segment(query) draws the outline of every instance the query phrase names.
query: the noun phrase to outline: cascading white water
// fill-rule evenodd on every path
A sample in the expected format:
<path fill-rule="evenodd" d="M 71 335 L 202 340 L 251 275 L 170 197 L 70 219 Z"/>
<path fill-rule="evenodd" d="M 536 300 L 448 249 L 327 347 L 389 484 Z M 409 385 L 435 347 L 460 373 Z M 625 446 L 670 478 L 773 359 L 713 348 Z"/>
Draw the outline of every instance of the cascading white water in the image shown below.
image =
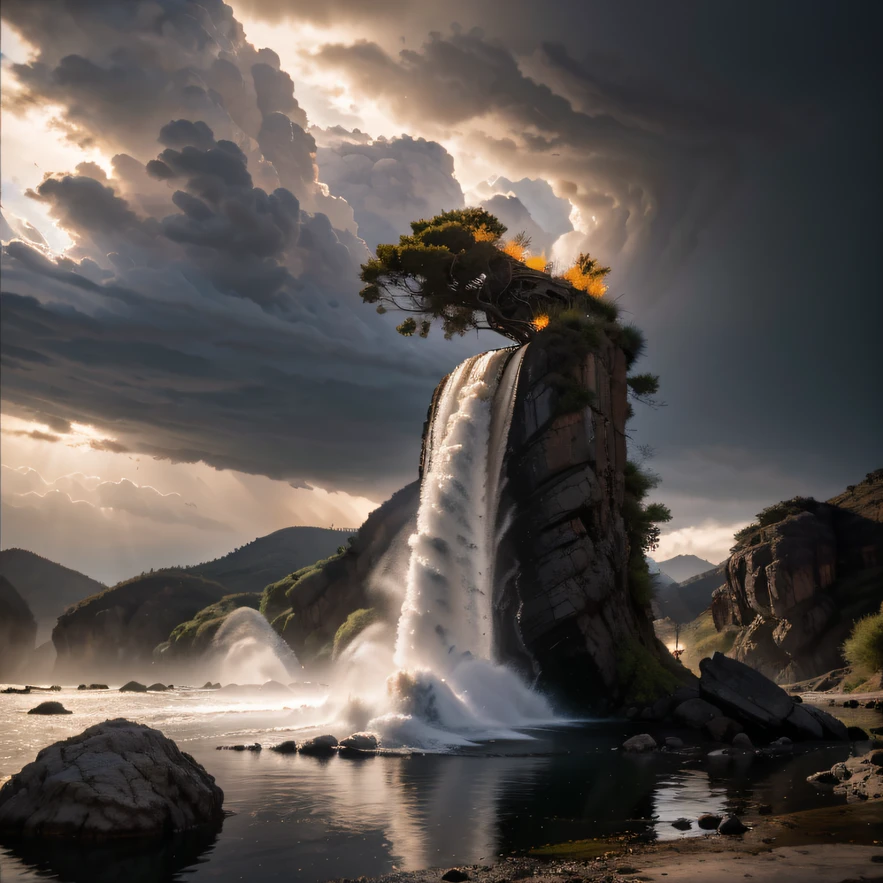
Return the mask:
<path fill-rule="evenodd" d="M 399 670 L 388 679 L 388 691 L 394 710 L 371 723 L 394 740 L 417 746 L 463 744 L 473 739 L 514 737 L 512 728 L 553 720 L 553 714 L 545 699 L 530 689 L 516 674 L 494 660 L 493 594 L 499 506 L 504 460 L 519 371 L 525 350 L 495 350 L 467 360 L 449 377 L 437 401 L 429 429 L 416 533 L 411 537 L 406 593 L 397 630 L 394 663 Z"/>
<path fill-rule="evenodd" d="M 213 656 L 217 661 L 217 676 L 223 683 L 254 684 L 263 684 L 268 681 L 286 683 L 300 673 L 300 665 L 295 654 L 279 636 L 261 613 L 248 607 L 242 607 L 232 612 L 225 620 L 212 641 Z"/>
<path fill-rule="evenodd" d="M 496 525 L 503 457 L 510 424 L 515 385 L 524 350 L 496 350 L 464 361 L 448 380 L 437 403 L 430 428 L 416 533 L 410 538 L 411 554 L 406 594 L 398 627 L 395 661 L 400 668 L 427 668 L 442 675 L 468 654 L 477 659 L 491 660 L 493 641 L 493 566 L 496 550 Z"/>

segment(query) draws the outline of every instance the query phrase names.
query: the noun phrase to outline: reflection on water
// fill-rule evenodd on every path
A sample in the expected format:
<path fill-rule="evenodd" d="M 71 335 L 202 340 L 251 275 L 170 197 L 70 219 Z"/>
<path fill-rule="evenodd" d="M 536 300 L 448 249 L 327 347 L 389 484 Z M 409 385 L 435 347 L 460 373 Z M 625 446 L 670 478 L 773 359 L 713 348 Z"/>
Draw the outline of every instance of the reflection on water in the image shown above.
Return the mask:
<path fill-rule="evenodd" d="M 152 883 L 182 879 L 178 873 L 208 860 L 208 855 L 217 837 L 216 832 L 187 832 L 160 843 L 146 844 L 142 842 L 125 841 L 78 846 L 60 842 L 42 841 L 6 842 L 5 847 L 27 870 L 22 878 L 56 879 L 68 883 Z M 7 869 L 5 856 L 3 860 L 3 880 L 18 879 L 15 865 Z"/>
<path fill-rule="evenodd" d="M 816 792 L 804 777 L 847 756 L 846 745 L 797 757 L 712 762 L 698 755 L 625 755 L 618 746 L 636 731 L 631 724 L 609 722 L 531 731 L 531 741 L 490 743 L 461 754 L 386 755 L 353 760 L 214 750 L 217 744 L 258 741 L 266 745 L 315 734 L 316 727 L 300 729 L 281 700 L 226 701 L 208 692 L 143 695 L 113 693 L 84 695 L 66 691 L 59 698 L 76 713 L 59 719 L 25 715 L 34 697 L 0 696 L 0 778 L 15 772 L 45 745 L 110 716 L 126 716 L 160 728 L 210 770 L 226 793 L 225 808 L 232 812 L 217 839 L 189 836 L 146 851 L 132 844 L 80 850 L 40 843 L 36 849 L 8 846 L 0 856 L 3 883 L 51 878 L 79 883 L 176 881 L 296 881 L 307 883 L 423 867 L 485 862 L 535 846 L 626 831 L 664 839 L 698 835 L 672 828 L 671 821 L 709 811 L 742 811 L 749 800 L 770 803 L 776 812 L 842 803 L 842 798 Z M 341 725 L 325 725 L 323 729 L 343 736 Z"/>

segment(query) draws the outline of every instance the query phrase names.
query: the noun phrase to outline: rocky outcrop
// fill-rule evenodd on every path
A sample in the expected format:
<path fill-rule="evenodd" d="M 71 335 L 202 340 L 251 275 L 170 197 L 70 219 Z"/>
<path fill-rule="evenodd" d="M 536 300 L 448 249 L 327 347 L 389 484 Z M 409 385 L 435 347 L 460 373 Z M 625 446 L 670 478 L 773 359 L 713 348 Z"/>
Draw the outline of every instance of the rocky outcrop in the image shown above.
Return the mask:
<path fill-rule="evenodd" d="M 143 575 L 117 585 L 80 602 L 62 615 L 53 631 L 53 639 L 57 652 L 57 670 L 102 676 L 111 670 L 122 676 L 136 672 L 151 661 L 154 648 L 168 638 L 173 629 L 225 595 L 225 589 L 219 584 L 177 571 L 163 571 Z"/>
<path fill-rule="evenodd" d="M 849 803 L 883 799 L 883 751 L 876 749 L 858 757 L 850 757 L 844 762 L 837 763 L 828 770 L 817 773 L 807 777 L 807 781 L 821 791 L 832 791 L 845 796 Z"/>
<path fill-rule="evenodd" d="M 702 660 L 699 687 L 706 704 L 719 709 L 750 731 L 769 736 L 782 734 L 801 739 L 830 739 L 843 740 L 847 738 L 846 728 L 840 721 L 818 708 L 798 703 L 781 688 L 751 667 L 716 652 L 713 657 Z M 679 708 L 674 711 L 676 719 L 680 712 Z"/>
<path fill-rule="evenodd" d="M 626 460 L 625 424 L 628 411 L 625 354 L 608 340 L 583 359 L 576 370 L 579 385 L 592 393 L 592 403 L 578 411 L 562 414 L 558 364 L 538 340 L 529 346 L 522 364 L 509 439 L 508 480 L 501 509 L 504 517 L 514 512 L 514 523 L 500 549 L 497 572 L 505 577 L 495 589 L 499 653 L 534 678 L 561 703 L 582 707 L 622 701 L 623 653 L 633 652 L 636 644 L 657 660 L 657 644 L 647 612 L 632 599 L 628 584 L 629 542 L 622 514 Z"/>
<path fill-rule="evenodd" d="M 26 601 L 9 581 L 0 575 L 0 682 L 9 681 L 22 667 L 24 663 L 30 659 L 33 652 L 37 630 L 37 624 Z"/>
<path fill-rule="evenodd" d="M 731 626 L 742 627 L 730 655 L 783 682 L 813 677 L 844 664 L 839 650 L 855 619 L 877 607 L 883 598 L 883 470 L 870 474 L 865 481 L 827 503 L 799 497 L 764 510 L 757 523 L 743 530 L 725 568 L 726 584 L 714 592 L 711 611 L 718 631 Z"/>
<path fill-rule="evenodd" d="M 396 621 L 401 604 L 387 603 L 390 596 L 382 591 L 372 592 L 385 578 L 382 561 L 387 551 L 398 542 L 405 543 L 415 528 L 420 486 L 417 481 L 399 491 L 371 514 L 348 545 L 336 555 L 294 573 L 264 590 L 260 608 L 273 627 L 292 648 L 302 663 L 330 662 L 334 637 L 338 629 L 355 610 L 374 607 L 381 618 Z"/>
<path fill-rule="evenodd" d="M 200 826 L 219 826 L 222 820 L 223 793 L 204 768 L 157 730 L 118 718 L 89 728 L 81 734 L 47 747 L 0 789 L 0 833 L 8 836 L 50 838 L 92 839 L 163 836 Z"/>

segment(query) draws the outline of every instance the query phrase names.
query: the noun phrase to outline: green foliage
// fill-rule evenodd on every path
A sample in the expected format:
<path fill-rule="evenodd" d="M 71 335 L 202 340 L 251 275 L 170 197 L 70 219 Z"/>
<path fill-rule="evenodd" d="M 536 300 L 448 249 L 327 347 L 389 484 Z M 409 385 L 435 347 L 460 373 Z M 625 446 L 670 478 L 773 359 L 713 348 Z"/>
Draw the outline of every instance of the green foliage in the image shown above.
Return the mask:
<path fill-rule="evenodd" d="M 661 503 L 643 504 L 648 493 L 658 485 L 659 480 L 657 476 L 642 469 L 632 461 L 628 461 L 624 469 L 624 495 L 622 513 L 629 541 L 629 554 L 628 571 L 630 591 L 635 602 L 641 606 L 649 606 L 653 592 L 653 582 L 644 556 L 657 547 L 660 535 L 659 524 L 672 520 L 670 510 Z"/>
<path fill-rule="evenodd" d="M 628 324 L 621 326 L 617 326 L 612 336 L 615 341 L 626 355 L 627 366 L 629 370 L 634 363 L 644 352 L 646 347 L 646 343 L 644 335 L 637 327 L 632 324 Z"/>
<path fill-rule="evenodd" d="M 800 513 L 806 511 L 814 512 L 818 505 L 814 498 L 808 497 L 796 497 L 789 500 L 779 502 L 763 509 L 756 517 L 756 521 L 749 524 L 737 531 L 734 536 L 737 545 L 750 546 L 761 542 L 763 537 L 762 528 L 771 526 Z"/>
<path fill-rule="evenodd" d="M 658 375 L 647 373 L 629 376 L 627 382 L 630 392 L 639 399 L 646 399 L 659 393 L 659 379 Z"/>
<path fill-rule="evenodd" d="M 342 651 L 366 628 L 380 618 L 378 611 L 374 608 L 354 610 L 338 629 L 334 638 L 332 655 L 336 659 Z"/>
<path fill-rule="evenodd" d="M 233 611 L 242 607 L 249 607 L 256 610 L 260 608 L 262 597 L 260 593 L 240 593 L 224 596 L 217 602 L 202 609 L 189 621 L 179 624 L 171 633 L 168 640 L 172 645 L 180 641 L 188 643 L 203 635 L 208 630 L 217 631 L 225 618 Z"/>
<path fill-rule="evenodd" d="M 506 228 L 492 215 L 479 207 L 450 211 L 411 224 L 412 234 L 400 237 L 398 244 L 379 244 L 374 257 L 361 267 L 362 299 L 383 312 L 390 306 L 421 317 L 408 316 L 396 329 L 403 335 L 426 337 L 433 322 L 439 321 L 447 338 L 473 329 L 490 328 L 520 343 L 528 342 L 536 334 L 535 317 L 578 304 L 583 313 L 591 313 L 613 323 L 618 313 L 616 305 L 579 287 L 588 280 L 601 280 L 609 270 L 588 255 L 579 256 L 589 276 L 572 267 L 571 276 L 554 278 L 525 256 L 529 241 L 520 235 L 508 243 L 500 242 Z"/>
<path fill-rule="evenodd" d="M 319 571 L 331 562 L 340 559 L 347 551 L 346 547 L 340 546 L 336 554 L 300 569 L 278 581 L 265 587 L 261 601 L 260 610 L 268 620 L 272 622 L 289 607 L 288 598 L 288 593 L 298 585 L 305 578 Z"/>
<path fill-rule="evenodd" d="M 861 673 L 869 675 L 883 669 L 883 604 L 880 611 L 862 618 L 856 622 L 849 637 L 843 645 L 843 654 L 849 665 Z"/>
<path fill-rule="evenodd" d="M 649 704 L 661 696 L 671 693 L 680 685 L 678 680 L 649 649 L 633 638 L 620 643 L 616 651 L 617 675 L 625 699 L 636 704 Z"/>
<path fill-rule="evenodd" d="M 566 377 L 556 384 L 558 394 L 555 411 L 556 415 L 561 415 L 579 412 L 593 405 L 597 399 L 594 392 L 584 386 L 578 381 L 570 377 Z"/>

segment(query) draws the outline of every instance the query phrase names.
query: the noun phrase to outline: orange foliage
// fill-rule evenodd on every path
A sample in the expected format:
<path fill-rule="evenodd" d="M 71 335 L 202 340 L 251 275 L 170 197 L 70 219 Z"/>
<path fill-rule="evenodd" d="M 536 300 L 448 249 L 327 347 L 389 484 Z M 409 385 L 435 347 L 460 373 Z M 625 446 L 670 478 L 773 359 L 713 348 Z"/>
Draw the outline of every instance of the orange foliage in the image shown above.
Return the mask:
<path fill-rule="evenodd" d="M 500 247 L 501 251 L 516 260 L 517 260 L 523 263 L 526 257 L 527 249 L 520 243 L 513 239 L 502 243 Z"/>
<path fill-rule="evenodd" d="M 561 276 L 575 288 L 579 290 L 584 291 L 591 296 L 598 298 L 602 297 L 607 291 L 607 287 L 603 280 L 600 276 L 588 274 L 584 273 L 579 266 L 575 264 Z"/>
<path fill-rule="evenodd" d="M 497 236 L 488 230 L 486 226 L 483 225 L 473 232 L 473 235 L 475 242 L 483 242 L 488 241 L 492 242 L 496 240 Z"/>
<path fill-rule="evenodd" d="M 546 256 L 542 254 L 540 255 L 527 258 L 524 262 L 526 266 L 532 269 L 545 272 L 547 264 Z"/>

